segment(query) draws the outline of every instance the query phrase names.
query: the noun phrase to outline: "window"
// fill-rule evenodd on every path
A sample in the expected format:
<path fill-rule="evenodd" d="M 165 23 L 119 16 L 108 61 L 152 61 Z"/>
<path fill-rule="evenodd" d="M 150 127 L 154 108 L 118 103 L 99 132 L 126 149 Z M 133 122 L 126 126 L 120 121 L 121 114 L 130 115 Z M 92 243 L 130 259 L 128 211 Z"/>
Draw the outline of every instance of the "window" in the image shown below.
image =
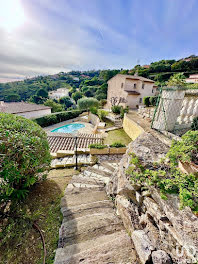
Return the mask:
<path fill-rule="evenodd" d="M 139 103 L 142 103 L 142 98 L 140 98 L 139 101 Z"/>
<path fill-rule="evenodd" d="M 142 83 L 142 89 L 144 89 L 144 83 Z"/>
<path fill-rule="evenodd" d="M 134 85 L 134 89 L 136 89 L 136 82 Z"/>
<path fill-rule="evenodd" d="M 123 88 L 123 85 L 125 84 L 121 83 L 121 88 Z"/>
<path fill-rule="evenodd" d="M 152 94 L 154 92 L 153 88 L 152 90 Z"/>

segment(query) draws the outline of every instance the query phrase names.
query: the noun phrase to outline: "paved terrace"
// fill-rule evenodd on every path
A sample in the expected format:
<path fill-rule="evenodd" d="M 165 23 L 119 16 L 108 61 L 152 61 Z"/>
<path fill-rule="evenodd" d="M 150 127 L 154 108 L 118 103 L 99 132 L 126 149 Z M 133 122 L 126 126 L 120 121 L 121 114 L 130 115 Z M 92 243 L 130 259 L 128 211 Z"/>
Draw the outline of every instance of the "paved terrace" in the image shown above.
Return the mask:
<path fill-rule="evenodd" d="M 57 133 L 51 132 L 53 133 L 48 132 L 47 134 L 48 136 L 48 140 L 50 148 L 50 152 L 52 153 L 56 153 L 59 150 L 71 150 L 69 151 L 75 150 L 75 139 L 73 135 L 68 133 Z M 78 136 L 78 149 L 86 149 L 88 148 L 90 144 L 94 144 L 96 143 L 103 144 L 103 137 L 100 135 L 95 134 L 91 134 L 79 133 Z"/>

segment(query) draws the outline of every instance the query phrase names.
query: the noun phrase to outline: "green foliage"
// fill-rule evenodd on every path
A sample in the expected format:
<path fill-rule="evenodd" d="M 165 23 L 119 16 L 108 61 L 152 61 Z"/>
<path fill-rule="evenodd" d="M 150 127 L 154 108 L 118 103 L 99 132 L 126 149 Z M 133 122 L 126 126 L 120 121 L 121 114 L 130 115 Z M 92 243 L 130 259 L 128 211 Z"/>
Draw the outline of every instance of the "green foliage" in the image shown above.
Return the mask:
<path fill-rule="evenodd" d="M 56 103 L 54 100 L 50 99 L 49 99 L 45 101 L 44 105 L 47 106 L 51 107 L 52 113 L 54 113 L 64 111 L 64 107 L 60 104 Z"/>
<path fill-rule="evenodd" d="M 107 102 L 107 100 L 105 99 L 101 99 L 103 100 L 99 100 L 101 101 L 99 102 L 101 107 L 104 107 Z"/>
<path fill-rule="evenodd" d="M 48 115 L 46 116 L 34 119 L 34 121 L 42 127 L 50 126 L 51 125 L 68 120 L 79 116 L 82 112 L 83 111 L 77 110 L 72 110 L 70 111 L 60 112 L 60 113 Z"/>
<path fill-rule="evenodd" d="M 148 108 L 150 105 L 150 98 L 151 97 L 147 96 L 143 98 L 143 99 L 144 106 L 145 104 Z"/>
<path fill-rule="evenodd" d="M 44 89 L 39 89 L 36 94 L 37 96 L 43 98 L 47 98 L 48 96 L 48 92 Z"/>
<path fill-rule="evenodd" d="M 82 93 L 79 91 L 77 91 L 72 94 L 72 98 L 77 104 L 77 101 L 83 97 Z"/>
<path fill-rule="evenodd" d="M 122 107 L 121 109 L 121 113 L 120 114 L 121 118 L 124 118 L 124 114 L 129 112 L 129 107 L 128 106 L 125 108 Z"/>
<path fill-rule="evenodd" d="M 68 108 L 72 106 L 73 104 L 73 103 L 70 98 L 69 96 L 65 96 L 65 97 L 60 98 L 59 103 L 64 105 L 66 109 L 67 108 Z"/>
<path fill-rule="evenodd" d="M 151 96 L 149 99 L 150 105 L 155 106 L 156 106 L 157 100 L 158 97 L 156 96 Z"/>
<path fill-rule="evenodd" d="M 131 177 L 131 181 L 134 183 L 140 184 L 147 187 L 150 186 L 154 186 L 160 190 L 162 200 L 163 199 L 168 199 L 167 194 L 178 194 L 180 201 L 180 209 L 184 208 L 185 206 L 189 206 L 192 210 L 197 211 L 198 209 L 198 178 L 192 174 L 188 175 L 183 173 L 172 164 L 168 166 L 164 164 L 153 164 L 153 169 L 146 169 L 142 164 L 139 158 L 133 153 L 131 155 L 131 165 L 127 171 L 127 172 Z M 151 164 L 149 167 L 151 168 Z"/>
<path fill-rule="evenodd" d="M 78 105 L 79 109 L 85 109 L 89 111 L 90 109 L 90 108 L 94 107 L 98 108 L 99 104 L 98 100 L 94 98 L 88 98 L 84 97 L 86 98 L 82 98 L 78 100 Z"/>
<path fill-rule="evenodd" d="M 110 145 L 110 147 L 119 148 L 126 147 L 126 145 L 119 142 L 114 142 L 114 143 Z"/>
<path fill-rule="evenodd" d="M 168 86 L 177 86 L 181 87 L 186 86 L 185 77 L 182 73 L 176 73 L 178 74 L 173 74 L 175 75 L 171 76 L 167 83 Z"/>
<path fill-rule="evenodd" d="M 100 121 L 104 121 L 105 117 L 108 115 L 108 111 L 102 110 L 103 109 L 98 109 L 97 114 L 100 120 Z"/>
<path fill-rule="evenodd" d="M 48 143 L 46 133 L 36 124 L 32 121 L 26 119 L 12 114 L 0 113 L 0 163 L 0 201 L 2 202 L 10 200 L 20 200 L 25 198 L 28 193 L 30 187 L 39 180 L 39 173 L 43 173 L 50 166 L 50 156 Z"/>
<path fill-rule="evenodd" d="M 5 99 L 6 102 L 16 102 L 20 101 L 20 96 L 16 94 L 10 94 L 6 96 Z"/>
<path fill-rule="evenodd" d="M 167 156 L 172 164 L 177 165 L 179 160 L 183 162 L 191 162 L 191 161 L 197 164 L 198 164 L 198 159 L 197 155 L 198 151 L 198 131 L 189 131 L 181 137 L 181 141 L 173 141 L 170 149 L 168 153 L 167 152 Z"/>
<path fill-rule="evenodd" d="M 116 105 L 111 107 L 112 112 L 116 114 L 120 114 L 122 109 L 122 106 Z"/>
<path fill-rule="evenodd" d="M 97 144 L 91 144 L 90 143 L 89 148 L 99 149 L 103 149 L 109 147 L 107 145 L 101 144 L 95 143 Z"/>
<path fill-rule="evenodd" d="M 193 131 L 198 130 L 198 117 L 195 117 L 193 120 L 193 122 L 191 126 L 191 128 Z"/>
<path fill-rule="evenodd" d="M 91 107 L 90 110 L 91 113 L 97 115 L 98 111 L 98 108 L 96 107 Z"/>

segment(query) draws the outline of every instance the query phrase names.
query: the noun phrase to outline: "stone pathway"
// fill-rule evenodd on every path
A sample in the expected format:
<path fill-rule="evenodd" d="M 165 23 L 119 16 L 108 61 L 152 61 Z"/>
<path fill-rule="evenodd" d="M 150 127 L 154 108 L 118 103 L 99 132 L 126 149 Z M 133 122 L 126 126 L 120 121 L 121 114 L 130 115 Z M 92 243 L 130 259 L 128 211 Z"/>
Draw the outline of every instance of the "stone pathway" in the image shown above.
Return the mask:
<path fill-rule="evenodd" d="M 57 168 L 70 167 L 74 167 L 76 163 L 76 156 L 74 155 L 72 156 L 67 156 L 63 158 L 61 158 L 53 159 L 51 163 L 51 168 Z M 79 166 L 84 165 L 92 165 L 93 163 L 90 155 L 83 154 L 79 154 L 78 157 L 78 164 Z"/>
<path fill-rule="evenodd" d="M 55 258 L 55 264 L 108 264 L 130 264 L 128 263 L 138 264 L 139 262 L 136 257 L 136 254 L 130 238 L 125 230 L 122 222 L 118 216 L 116 215 L 113 203 L 107 196 L 105 190 L 105 186 L 109 181 L 112 174 L 117 167 L 118 162 L 114 161 L 110 162 L 103 162 L 88 168 L 78 175 L 74 175 L 70 183 L 67 187 L 61 202 L 61 208 L 63 215 L 63 221 L 59 233 L 59 240 L 58 247 Z"/>

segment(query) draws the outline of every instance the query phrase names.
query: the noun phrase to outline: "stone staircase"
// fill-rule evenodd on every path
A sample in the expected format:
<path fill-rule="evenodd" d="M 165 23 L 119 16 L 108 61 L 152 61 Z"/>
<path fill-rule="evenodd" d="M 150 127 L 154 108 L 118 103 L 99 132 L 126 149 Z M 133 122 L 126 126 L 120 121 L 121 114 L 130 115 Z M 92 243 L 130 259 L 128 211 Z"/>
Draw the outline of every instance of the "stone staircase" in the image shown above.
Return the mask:
<path fill-rule="evenodd" d="M 59 233 L 59 239 L 58 248 L 56 251 L 55 264 L 108 264 L 120 264 L 139 263 L 130 238 L 125 230 L 122 222 L 118 216 L 116 215 L 113 203 L 107 196 L 105 190 L 105 186 L 109 181 L 112 174 L 118 166 L 118 161 L 96 163 L 93 167 L 88 167 L 78 175 L 73 176 L 72 180 L 65 190 L 65 194 L 61 202 L 61 209 L 63 216 L 63 221 Z"/>

